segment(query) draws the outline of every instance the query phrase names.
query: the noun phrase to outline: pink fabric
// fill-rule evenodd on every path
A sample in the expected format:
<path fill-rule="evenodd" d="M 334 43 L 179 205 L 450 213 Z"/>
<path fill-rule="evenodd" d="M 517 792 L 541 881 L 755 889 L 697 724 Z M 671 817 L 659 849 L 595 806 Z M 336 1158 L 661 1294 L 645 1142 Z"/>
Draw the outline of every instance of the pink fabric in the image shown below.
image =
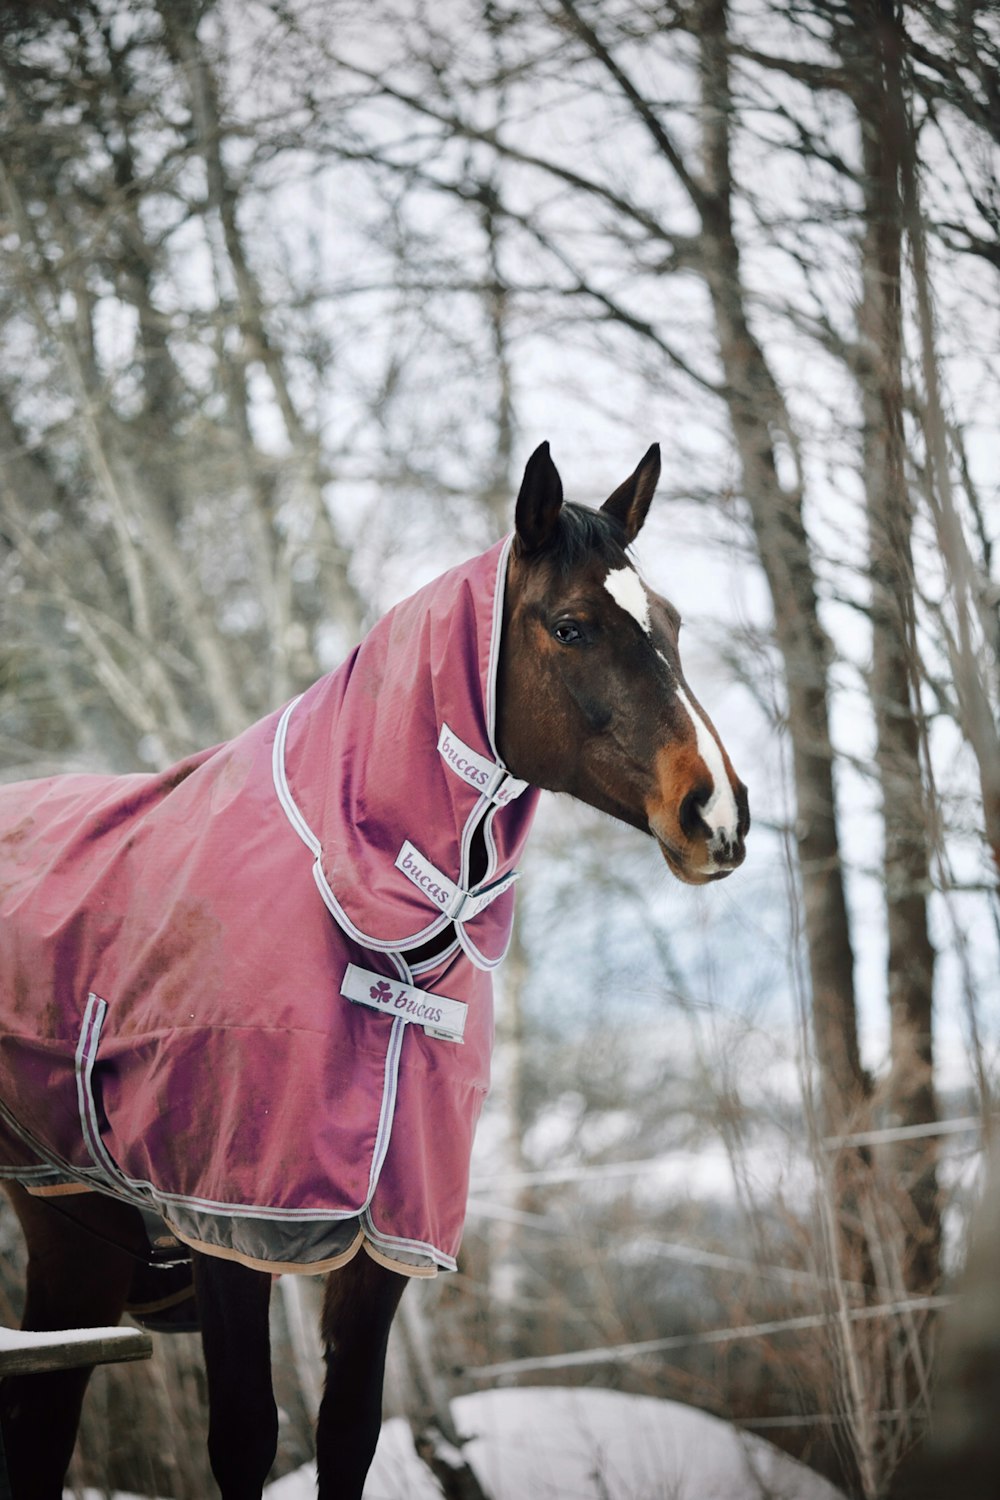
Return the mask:
<path fill-rule="evenodd" d="M 263 1262 L 309 1267 L 339 1253 L 360 1228 L 384 1254 L 413 1264 L 453 1266 L 463 1224 L 472 1138 L 488 1082 L 493 1029 L 490 971 L 510 940 L 512 890 L 454 928 L 450 947 L 421 972 L 410 972 L 404 950 L 452 925 L 437 896 L 414 884 L 394 863 L 407 840 L 458 888 L 468 889 L 471 831 L 483 821 L 489 863 L 479 887 L 509 874 L 526 839 L 538 794 L 531 788 L 504 805 L 509 780 L 489 799 L 476 782 L 483 761 L 496 765 L 494 699 L 507 542 L 443 576 L 386 616 L 340 669 L 321 680 L 283 714 L 271 714 L 235 739 L 154 776 L 70 776 L 0 787 L 0 1172 L 43 1184 L 64 1177 L 105 1187 L 159 1210 L 187 1237 Z M 469 1005 L 463 1043 L 345 999 L 340 986 L 348 963 Z M 446 723 L 450 756 L 437 747 Z"/>

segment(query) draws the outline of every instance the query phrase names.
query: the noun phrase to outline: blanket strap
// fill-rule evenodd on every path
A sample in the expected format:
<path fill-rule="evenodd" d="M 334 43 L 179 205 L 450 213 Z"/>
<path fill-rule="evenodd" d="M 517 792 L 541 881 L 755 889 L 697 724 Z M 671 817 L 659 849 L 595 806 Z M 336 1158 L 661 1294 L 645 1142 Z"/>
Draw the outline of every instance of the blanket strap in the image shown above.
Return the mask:
<path fill-rule="evenodd" d="M 440 733 L 437 748 L 449 769 L 468 785 L 498 806 L 504 806 L 517 798 L 529 784 L 513 776 L 503 765 L 488 758 L 471 749 L 445 722 Z"/>
<path fill-rule="evenodd" d="M 454 882 L 421 853 L 408 839 L 402 846 L 394 864 L 428 900 L 454 922 L 461 923 L 470 921 L 507 890 L 519 877 L 519 871 L 513 871 L 471 890 L 466 890 Z"/>

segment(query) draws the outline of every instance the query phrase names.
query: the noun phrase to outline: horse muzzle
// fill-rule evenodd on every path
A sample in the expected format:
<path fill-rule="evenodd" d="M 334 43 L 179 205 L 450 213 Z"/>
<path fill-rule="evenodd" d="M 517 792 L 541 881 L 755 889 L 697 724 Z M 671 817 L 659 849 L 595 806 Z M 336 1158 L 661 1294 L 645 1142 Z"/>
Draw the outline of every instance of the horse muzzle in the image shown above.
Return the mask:
<path fill-rule="evenodd" d="M 701 819 L 698 804 L 687 797 L 673 816 L 665 816 L 661 810 L 653 811 L 649 818 L 649 827 L 671 872 L 684 883 L 698 885 L 725 878 L 744 862 L 746 851 L 745 839 L 749 826 L 749 812 L 746 788 L 738 781 L 733 789 L 737 810 L 737 822 L 732 828 L 711 830 Z"/>
<path fill-rule="evenodd" d="M 682 882 L 691 885 L 700 885 L 724 879 L 743 863 L 745 856 L 745 845 L 741 839 L 733 853 L 721 857 L 717 856 L 701 857 L 689 850 L 682 853 L 670 845 L 653 829 L 661 854 L 670 871 Z"/>

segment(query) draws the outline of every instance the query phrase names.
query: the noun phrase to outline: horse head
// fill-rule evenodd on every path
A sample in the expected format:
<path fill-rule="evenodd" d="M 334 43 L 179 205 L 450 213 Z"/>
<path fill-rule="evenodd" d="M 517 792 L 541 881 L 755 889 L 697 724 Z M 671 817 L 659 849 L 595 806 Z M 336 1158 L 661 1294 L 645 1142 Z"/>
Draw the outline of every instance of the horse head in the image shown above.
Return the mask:
<path fill-rule="evenodd" d="M 626 553 L 644 522 L 660 472 L 659 446 L 653 445 L 633 473 L 597 511 L 564 503 L 561 482 L 546 442 L 529 459 L 516 507 L 516 537 L 509 559 L 499 683 L 497 744 L 511 773 L 545 789 L 567 793 L 655 837 L 668 867 L 681 880 L 694 885 L 722 878 L 743 862 L 749 820 L 748 797 L 714 726 L 685 681 L 679 653 L 680 616 L 672 604 L 646 586 Z"/>

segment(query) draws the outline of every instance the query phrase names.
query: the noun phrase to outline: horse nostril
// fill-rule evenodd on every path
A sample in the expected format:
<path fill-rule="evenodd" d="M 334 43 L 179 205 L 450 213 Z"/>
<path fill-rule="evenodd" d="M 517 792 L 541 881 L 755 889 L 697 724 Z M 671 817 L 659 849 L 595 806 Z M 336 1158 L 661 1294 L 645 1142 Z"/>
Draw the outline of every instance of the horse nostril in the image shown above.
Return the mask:
<path fill-rule="evenodd" d="M 696 788 L 687 794 L 682 801 L 679 810 L 679 822 L 682 830 L 687 838 L 693 839 L 706 830 L 701 815 L 701 811 L 708 799 L 703 788 Z"/>

